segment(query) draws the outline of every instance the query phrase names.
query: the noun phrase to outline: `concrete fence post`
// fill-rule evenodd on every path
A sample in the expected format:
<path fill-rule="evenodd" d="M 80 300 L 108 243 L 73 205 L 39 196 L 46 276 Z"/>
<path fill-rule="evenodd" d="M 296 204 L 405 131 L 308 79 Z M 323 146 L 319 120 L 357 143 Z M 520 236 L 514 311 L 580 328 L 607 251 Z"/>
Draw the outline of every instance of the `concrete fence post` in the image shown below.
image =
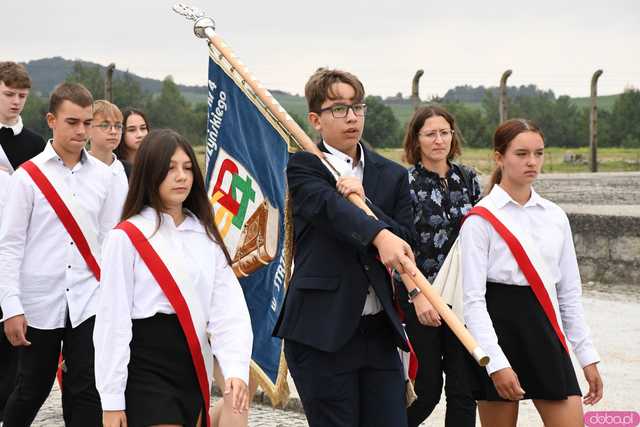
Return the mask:
<path fill-rule="evenodd" d="M 109 64 L 106 70 L 105 87 L 105 93 L 104 95 L 106 100 L 110 102 L 113 102 L 113 97 L 112 84 L 113 74 L 115 69 L 115 65 L 116 64 L 113 63 Z"/>
<path fill-rule="evenodd" d="M 590 151 L 590 172 L 597 172 L 598 168 L 597 161 L 597 82 L 599 78 L 603 74 L 603 70 L 599 69 L 592 76 L 590 89 L 591 95 L 590 125 L 589 143 Z"/>
<path fill-rule="evenodd" d="M 424 75 L 424 70 L 420 69 L 416 71 L 412 81 L 411 101 L 414 107 L 414 110 L 418 108 L 421 103 L 421 100 L 419 94 L 419 79 Z"/>
<path fill-rule="evenodd" d="M 507 80 L 512 73 L 512 70 L 509 69 L 504 72 L 501 77 L 500 82 L 499 107 L 499 116 L 500 124 L 507 120 L 508 116 L 507 105 Z"/>

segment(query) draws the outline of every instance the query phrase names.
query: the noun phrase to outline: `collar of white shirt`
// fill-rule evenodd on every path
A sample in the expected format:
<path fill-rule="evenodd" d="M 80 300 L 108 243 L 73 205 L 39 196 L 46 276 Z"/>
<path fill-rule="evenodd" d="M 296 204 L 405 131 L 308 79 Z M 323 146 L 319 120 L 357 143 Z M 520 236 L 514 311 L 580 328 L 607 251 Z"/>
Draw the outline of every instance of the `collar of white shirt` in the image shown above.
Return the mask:
<path fill-rule="evenodd" d="M 360 143 L 358 143 L 359 158 L 358 163 L 354 165 L 351 157 L 340 151 L 328 144 L 323 140 L 323 144 L 324 146 L 332 157 L 334 159 L 338 160 L 340 164 L 339 165 L 338 170 L 343 174 L 349 174 L 353 168 L 359 167 L 364 170 L 365 163 L 364 156 L 364 152 L 362 147 Z M 338 165 L 334 165 L 334 167 Z"/>
<path fill-rule="evenodd" d="M 118 158 L 115 153 L 112 153 L 113 157 L 113 161 L 110 167 L 115 173 L 122 172 L 124 172 L 124 167 L 122 163 Z"/>
<path fill-rule="evenodd" d="M 184 209 L 185 219 L 181 224 L 176 227 L 173 218 L 169 214 L 162 212 L 160 214 L 162 228 L 166 227 L 180 231 L 191 231 L 203 233 L 206 233 L 203 225 L 195 216 L 192 212 L 187 209 Z M 146 205 L 139 214 L 144 218 L 150 220 L 157 221 L 157 214 L 155 209 Z"/>
<path fill-rule="evenodd" d="M 18 116 L 18 121 L 13 125 L 8 125 L 0 122 L 0 129 L 5 128 L 5 127 L 10 129 L 13 131 L 14 135 L 15 136 L 21 133 L 23 129 L 23 122 L 21 116 Z"/>
<path fill-rule="evenodd" d="M 519 207 L 522 206 L 517 202 L 498 184 L 494 185 L 487 197 L 490 197 L 495 204 L 498 208 L 502 208 L 510 202 Z M 545 209 L 546 205 L 545 201 L 531 186 L 531 195 L 529 199 L 523 207 L 539 206 Z"/>
<path fill-rule="evenodd" d="M 49 139 L 41 155 L 45 162 L 55 159 L 61 162 L 62 160 L 58 154 L 53 147 L 52 142 L 53 144 L 53 139 Z M 82 148 L 81 154 L 80 163 L 84 165 L 89 160 L 89 156 L 86 149 Z"/>

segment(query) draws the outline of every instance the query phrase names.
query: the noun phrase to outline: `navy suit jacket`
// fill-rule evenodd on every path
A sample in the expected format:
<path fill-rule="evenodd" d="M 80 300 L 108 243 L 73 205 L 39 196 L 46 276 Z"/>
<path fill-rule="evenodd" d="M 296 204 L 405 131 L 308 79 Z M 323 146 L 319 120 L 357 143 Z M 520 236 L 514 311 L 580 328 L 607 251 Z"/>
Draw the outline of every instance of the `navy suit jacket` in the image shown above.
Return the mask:
<path fill-rule="evenodd" d="M 371 151 L 364 149 L 365 162 L 363 184 L 368 203 L 378 219 L 371 218 L 336 191 L 336 181 L 329 171 L 315 155 L 307 152 L 299 152 L 291 156 L 287 169 L 288 184 L 293 206 L 294 236 L 294 270 L 283 306 L 274 329 L 274 335 L 329 352 L 336 352 L 353 336 L 359 324 L 369 286 L 373 287 L 391 323 L 397 346 L 408 350 L 404 332 L 393 302 L 393 290 L 387 270 L 377 258 L 377 249 L 370 243 L 381 229 L 388 229 L 412 245 L 414 238 L 413 216 L 407 169 Z M 321 143 L 320 150 L 327 151 Z"/>

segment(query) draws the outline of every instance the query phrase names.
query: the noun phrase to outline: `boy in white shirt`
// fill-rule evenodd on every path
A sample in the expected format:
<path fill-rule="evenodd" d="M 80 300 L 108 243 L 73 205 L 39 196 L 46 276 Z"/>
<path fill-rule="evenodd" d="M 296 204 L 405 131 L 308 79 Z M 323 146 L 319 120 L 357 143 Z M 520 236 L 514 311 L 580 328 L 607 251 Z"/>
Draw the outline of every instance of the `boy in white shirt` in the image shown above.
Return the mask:
<path fill-rule="evenodd" d="M 116 190 L 116 177 L 107 166 L 87 154 L 84 148 L 92 121 L 92 96 L 86 88 L 77 84 L 65 83 L 56 87 L 51 95 L 47 122 L 54 135 L 42 152 L 15 172 L 0 226 L 0 302 L 5 318 L 4 331 L 10 343 L 19 349 L 18 382 L 6 405 L 4 419 L 5 427 L 30 425 L 50 392 L 58 366 L 61 344 L 67 370 L 63 373 L 62 403 L 65 426 L 101 426 L 101 404 L 95 387 L 92 337 L 99 276 L 100 245 L 103 237 L 119 220 L 124 199 Z"/>
<path fill-rule="evenodd" d="M 117 187 L 117 191 L 123 194 L 125 198 L 128 191 L 128 179 L 123 164 L 117 157 L 114 152 L 120 142 L 123 129 L 123 116 L 120 110 L 116 105 L 105 100 L 96 100 L 93 105 L 93 120 L 89 133 L 90 147 L 89 154 L 106 164 L 118 178 L 116 182 Z"/>

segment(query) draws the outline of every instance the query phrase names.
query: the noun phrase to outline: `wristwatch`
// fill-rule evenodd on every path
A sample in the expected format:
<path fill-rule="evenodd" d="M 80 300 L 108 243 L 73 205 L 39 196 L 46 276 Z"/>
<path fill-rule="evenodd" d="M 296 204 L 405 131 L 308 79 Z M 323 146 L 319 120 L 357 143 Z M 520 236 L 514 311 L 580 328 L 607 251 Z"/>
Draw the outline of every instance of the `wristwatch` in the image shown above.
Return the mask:
<path fill-rule="evenodd" d="M 419 287 L 417 287 L 408 292 L 409 299 L 410 304 L 414 298 L 421 293 L 421 291 Z"/>

